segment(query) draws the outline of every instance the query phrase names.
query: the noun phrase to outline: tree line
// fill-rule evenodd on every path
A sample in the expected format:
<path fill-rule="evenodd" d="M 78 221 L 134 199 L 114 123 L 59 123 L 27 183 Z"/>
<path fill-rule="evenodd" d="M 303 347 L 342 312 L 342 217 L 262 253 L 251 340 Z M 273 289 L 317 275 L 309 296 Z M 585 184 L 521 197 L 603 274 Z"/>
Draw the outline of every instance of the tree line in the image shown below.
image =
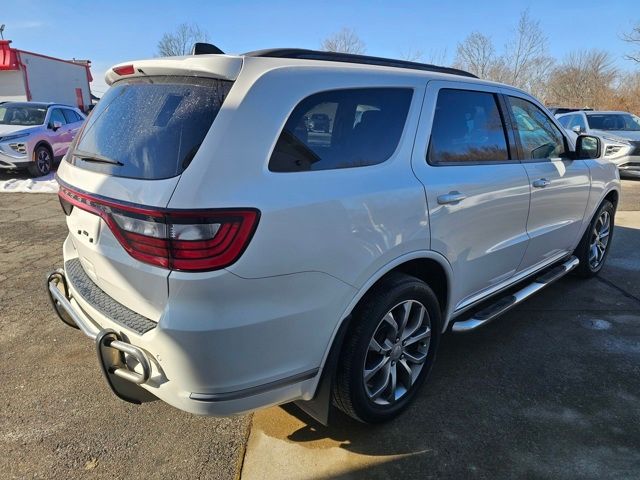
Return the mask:
<path fill-rule="evenodd" d="M 549 41 L 539 22 L 525 10 L 520 16 L 511 36 L 502 48 L 497 48 L 490 36 L 479 31 L 472 32 L 457 45 L 451 66 L 468 71 L 481 78 L 512 85 L 529 92 L 549 106 L 559 106 L 605 110 L 626 110 L 640 115 L 640 70 L 624 71 L 616 66 L 615 57 L 609 52 L 596 48 L 571 52 L 561 59 L 553 58 L 549 52 Z M 173 33 L 165 33 L 158 44 L 157 51 L 158 56 L 187 55 L 194 42 L 208 40 L 208 33 L 195 24 L 181 24 Z M 366 45 L 353 29 L 344 28 L 322 40 L 321 50 L 359 54 L 366 54 Z M 630 46 L 625 58 L 640 67 L 640 22 L 620 39 Z M 412 49 L 400 55 L 407 60 L 443 64 L 447 64 L 447 51 L 431 51 L 427 56 L 420 50 Z"/>

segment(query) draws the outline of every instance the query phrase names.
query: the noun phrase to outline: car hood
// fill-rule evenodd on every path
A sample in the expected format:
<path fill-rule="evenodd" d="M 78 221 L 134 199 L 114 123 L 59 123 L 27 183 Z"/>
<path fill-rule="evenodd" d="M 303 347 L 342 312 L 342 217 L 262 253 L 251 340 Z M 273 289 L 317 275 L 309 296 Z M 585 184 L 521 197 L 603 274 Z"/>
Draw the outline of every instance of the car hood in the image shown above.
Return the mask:
<path fill-rule="evenodd" d="M 640 131 L 611 130 L 599 130 L 593 129 L 592 133 L 603 137 L 607 137 L 613 139 L 619 139 L 631 141 L 640 141 Z"/>
<path fill-rule="evenodd" d="M 29 127 L 21 125 L 4 125 L 0 124 L 0 137 L 18 134 L 29 134 L 37 132 L 41 127 L 39 126 L 33 127 L 29 126 Z"/>

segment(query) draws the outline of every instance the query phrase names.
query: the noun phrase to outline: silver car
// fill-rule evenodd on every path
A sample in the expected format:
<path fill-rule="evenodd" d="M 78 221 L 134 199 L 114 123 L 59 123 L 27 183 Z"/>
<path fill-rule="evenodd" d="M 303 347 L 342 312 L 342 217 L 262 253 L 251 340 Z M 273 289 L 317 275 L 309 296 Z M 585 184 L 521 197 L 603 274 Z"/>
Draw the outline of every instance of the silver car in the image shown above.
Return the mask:
<path fill-rule="evenodd" d="M 586 134 L 598 136 L 602 139 L 604 157 L 617 165 L 620 171 L 621 176 L 630 176 L 640 178 L 640 117 L 627 112 L 617 111 L 576 111 L 556 116 L 558 120 L 567 131 L 574 137 L 580 134 Z"/>
<path fill-rule="evenodd" d="M 70 144 L 83 123 L 85 116 L 79 109 L 65 105 L 31 102 L 8 102 L 0 104 L 0 170 L 26 169 L 34 177 L 46 175 L 51 171 L 55 160 L 61 159 L 65 154 Z"/>

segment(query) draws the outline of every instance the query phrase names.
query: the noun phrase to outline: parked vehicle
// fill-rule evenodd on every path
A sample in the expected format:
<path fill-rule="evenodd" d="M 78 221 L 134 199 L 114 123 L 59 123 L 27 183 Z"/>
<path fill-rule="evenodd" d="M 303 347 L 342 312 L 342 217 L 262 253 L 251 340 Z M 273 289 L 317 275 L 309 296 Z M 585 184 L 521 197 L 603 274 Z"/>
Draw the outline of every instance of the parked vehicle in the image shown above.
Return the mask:
<path fill-rule="evenodd" d="M 574 139 L 577 135 L 586 134 L 597 136 L 602 139 L 603 145 L 604 157 L 612 161 L 618 166 L 621 175 L 640 178 L 640 118 L 628 112 L 610 111 L 588 111 L 584 112 L 576 112 L 557 116 L 558 120 Z"/>
<path fill-rule="evenodd" d="M 590 108 L 582 108 L 560 107 L 549 107 L 549 111 L 553 114 L 557 116 L 561 114 L 562 114 L 579 111 L 591 111 L 594 109 Z"/>
<path fill-rule="evenodd" d="M 78 108 L 55 104 L 31 102 L 7 102 L 0 105 L 0 170 L 27 169 L 32 176 L 36 177 L 48 174 L 51 170 L 55 161 L 63 157 L 85 118 L 84 114 Z"/>
<path fill-rule="evenodd" d="M 228 415 L 293 401 L 326 423 L 334 405 L 361 422 L 379 422 L 395 417 L 411 402 L 431 371 L 442 333 L 470 331 L 482 326 L 572 270 L 587 278 L 599 273 L 609 249 L 621 184 L 614 164 L 600 159 L 600 139 L 580 134 L 574 143 L 548 111 L 525 91 L 485 81 L 459 70 L 381 58 L 280 48 L 235 56 L 219 54 L 145 60 L 113 66 L 105 77 L 110 86 L 59 168 L 60 198 L 70 231 L 63 247 L 64 267 L 50 274 L 48 286 L 54 307 L 62 319 L 96 341 L 100 364 L 114 393 L 132 403 L 158 398 L 184 411 L 208 415 Z M 321 107 L 332 123 L 330 135 L 307 135 L 306 117 Z"/>

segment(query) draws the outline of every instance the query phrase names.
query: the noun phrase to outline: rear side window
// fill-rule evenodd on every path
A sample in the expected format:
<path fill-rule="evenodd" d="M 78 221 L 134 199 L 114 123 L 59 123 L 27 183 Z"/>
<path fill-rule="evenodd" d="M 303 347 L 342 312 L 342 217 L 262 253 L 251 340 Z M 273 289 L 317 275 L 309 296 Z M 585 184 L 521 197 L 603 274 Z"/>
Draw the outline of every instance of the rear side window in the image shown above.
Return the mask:
<path fill-rule="evenodd" d="M 462 164 L 467 163 L 504 161 L 509 159 L 505 130 L 495 95 L 491 93 L 465 90 L 441 89 L 438 95 L 432 129 L 428 155 L 429 164 Z"/>
<path fill-rule="evenodd" d="M 269 170 L 276 172 L 293 172 L 347 168 L 379 164 L 388 159 L 397 148 L 406 120 L 412 96 L 412 89 L 396 88 L 369 88 L 337 90 L 318 93 L 306 98 L 297 105 L 286 122 L 269 162 Z"/>
<path fill-rule="evenodd" d="M 171 76 L 152 76 L 122 80 L 113 84 L 93 110 L 71 155 L 66 156 L 71 163 L 81 168 L 121 177 L 144 179 L 159 179 L 168 178 L 181 174 L 194 157 L 221 107 L 231 87 L 232 82 L 206 78 Z"/>
<path fill-rule="evenodd" d="M 74 123 L 82 121 L 82 119 L 75 111 L 67 109 L 63 109 L 62 111 L 67 123 Z"/>
<path fill-rule="evenodd" d="M 564 138 L 561 132 L 545 113 L 539 107 L 528 101 L 520 98 L 512 97 L 508 97 L 512 112 L 516 125 L 516 129 L 523 151 L 524 158 L 531 160 L 540 160 L 560 157 L 565 153 Z"/>

